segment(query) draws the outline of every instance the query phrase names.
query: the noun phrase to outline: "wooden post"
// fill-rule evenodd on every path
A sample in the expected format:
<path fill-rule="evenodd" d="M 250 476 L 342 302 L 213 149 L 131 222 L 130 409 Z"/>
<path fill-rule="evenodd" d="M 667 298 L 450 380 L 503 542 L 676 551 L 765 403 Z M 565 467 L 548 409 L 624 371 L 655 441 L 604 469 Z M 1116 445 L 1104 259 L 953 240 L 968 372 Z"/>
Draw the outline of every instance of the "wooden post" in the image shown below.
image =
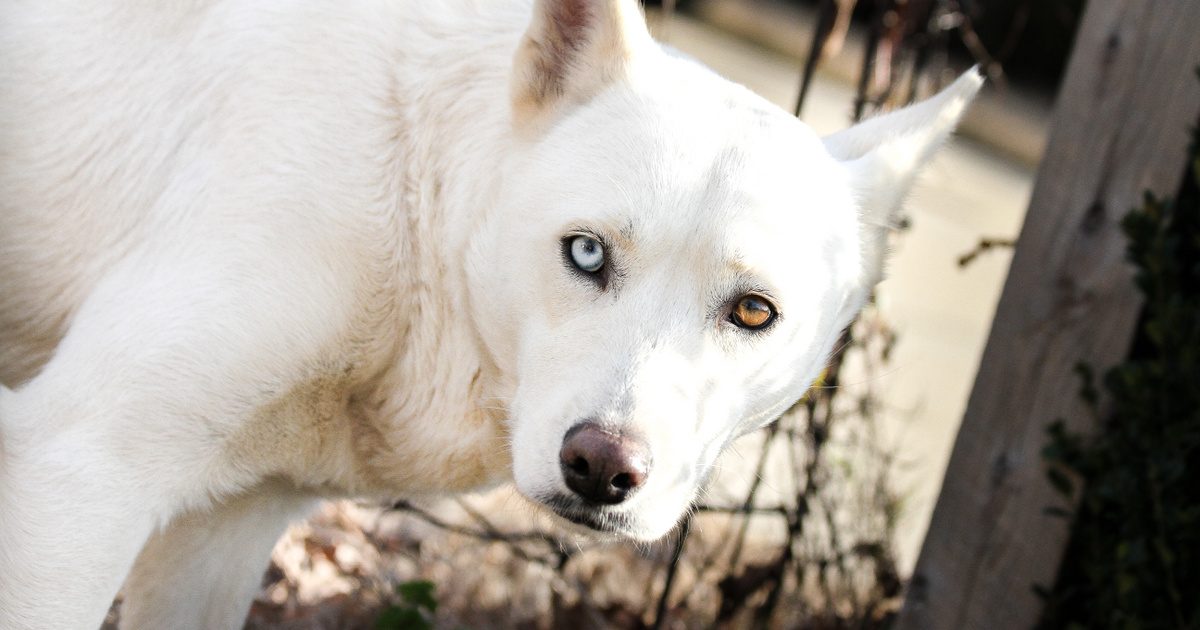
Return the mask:
<path fill-rule="evenodd" d="M 1026 630 L 1036 623 L 1042 607 L 1032 588 L 1053 583 L 1068 534 L 1068 522 L 1045 513 L 1050 506 L 1068 507 L 1047 482 L 1040 452 L 1048 440 L 1044 427 L 1060 418 L 1073 430 L 1088 430 L 1089 419 L 1079 396 L 1080 382 L 1072 368 L 1082 360 L 1102 373 L 1126 356 L 1141 304 L 1124 257 L 1125 239 L 1118 226 L 1120 218 L 1140 202 L 1144 190 L 1173 195 L 1183 168 L 1188 132 L 1200 112 L 1200 84 L 1193 71 L 1200 62 L 1200 2 L 1193 0 L 1089 0 L 1054 114 L 1049 142 L 979 370 L 920 557 L 896 627 L 902 630 Z"/>

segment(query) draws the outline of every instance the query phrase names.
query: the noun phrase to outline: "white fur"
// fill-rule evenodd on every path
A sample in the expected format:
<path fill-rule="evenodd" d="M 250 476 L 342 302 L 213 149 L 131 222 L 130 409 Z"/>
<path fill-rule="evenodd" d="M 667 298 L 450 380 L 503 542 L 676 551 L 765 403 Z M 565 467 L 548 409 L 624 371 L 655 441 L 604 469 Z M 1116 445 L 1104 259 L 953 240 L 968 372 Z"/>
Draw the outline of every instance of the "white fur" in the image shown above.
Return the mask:
<path fill-rule="evenodd" d="M 272 540 L 312 497 L 334 495 L 408 496 L 463 491 L 515 478 L 518 489 L 536 502 L 566 493 L 557 456 L 566 430 L 586 418 L 645 436 L 654 458 L 648 482 L 627 503 L 596 512 L 619 536 L 652 540 L 670 529 L 693 499 L 720 450 L 734 437 L 769 421 L 801 396 L 878 277 L 886 223 L 920 164 L 948 133 L 981 82 L 972 72 L 934 100 L 821 142 L 807 127 L 737 86 L 652 44 L 632 3 L 577 0 L 522 2 L 129 0 L 104 3 L 9 2 L 0 11 L 0 395 L 0 628 L 95 628 L 136 559 L 126 590 L 127 627 L 239 626 Z M 604 291 L 569 271 L 559 248 L 563 235 L 579 228 L 604 236 L 617 277 Z M 769 331 L 751 335 L 726 320 L 730 301 L 747 290 L 770 292 L 783 315 Z M 555 17 L 582 11 L 581 30 Z"/>

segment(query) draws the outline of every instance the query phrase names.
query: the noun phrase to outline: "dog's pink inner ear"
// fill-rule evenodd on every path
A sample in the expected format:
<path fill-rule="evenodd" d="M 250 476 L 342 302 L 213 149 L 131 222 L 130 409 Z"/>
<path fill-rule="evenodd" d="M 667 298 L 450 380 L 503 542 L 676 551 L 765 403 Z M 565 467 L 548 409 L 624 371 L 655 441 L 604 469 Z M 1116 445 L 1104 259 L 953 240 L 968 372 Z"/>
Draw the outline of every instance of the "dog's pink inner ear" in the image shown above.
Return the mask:
<path fill-rule="evenodd" d="M 538 0 L 535 4 L 530 25 L 517 51 L 513 71 L 512 99 L 515 124 L 519 127 L 532 124 L 564 106 L 584 102 L 624 72 L 636 49 L 650 41 L 643 17 L 636 3 L 631 0 Z"/>
<path fill-rule="evenodd" d="M 881 275 L 886 246 L 886 233 L 921 168 L 929 162 L 936 150 L 950 134 L 981 86 L 984 79 L 973 68 L 937 95 L 920 103 L 869 120 L 825 138 L 824 144 L 831 156 L 848 165 L 860 205 L 864 262 L 864 286 L 868 288 L 876 283 Z"/>

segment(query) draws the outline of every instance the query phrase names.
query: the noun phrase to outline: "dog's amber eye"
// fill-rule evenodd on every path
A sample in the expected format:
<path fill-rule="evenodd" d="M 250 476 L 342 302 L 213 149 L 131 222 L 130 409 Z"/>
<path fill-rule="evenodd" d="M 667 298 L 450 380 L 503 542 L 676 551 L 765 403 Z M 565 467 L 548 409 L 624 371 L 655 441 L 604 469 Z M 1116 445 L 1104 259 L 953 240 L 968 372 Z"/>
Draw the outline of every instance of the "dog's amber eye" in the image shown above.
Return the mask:
<path fill-rule="evenodd" d="M 776 318 L 776 313 L 772 305 L 766 299 L 756 295 L 747 294 L 739 298 L 735 304 L 731 316 L 732 321 L 737 325 L 746 329 L 759 330 L 769 325 Z"/>

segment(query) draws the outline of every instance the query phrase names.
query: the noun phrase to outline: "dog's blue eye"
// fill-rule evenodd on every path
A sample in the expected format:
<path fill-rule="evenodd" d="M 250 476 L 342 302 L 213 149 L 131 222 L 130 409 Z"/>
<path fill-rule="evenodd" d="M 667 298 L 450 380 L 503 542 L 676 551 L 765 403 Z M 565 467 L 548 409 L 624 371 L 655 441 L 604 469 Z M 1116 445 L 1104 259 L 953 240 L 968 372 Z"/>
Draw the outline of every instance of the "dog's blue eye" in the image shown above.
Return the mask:
<path fill-rule="evenodd" d="M 581 270 L 590 273 L 594 273 L 600 270 L 604 264 L 604 252 L 603 245 L 595 238 L 584 235 L 579 235 L 571 238 L 569 252 L 573 264 Z"/>

